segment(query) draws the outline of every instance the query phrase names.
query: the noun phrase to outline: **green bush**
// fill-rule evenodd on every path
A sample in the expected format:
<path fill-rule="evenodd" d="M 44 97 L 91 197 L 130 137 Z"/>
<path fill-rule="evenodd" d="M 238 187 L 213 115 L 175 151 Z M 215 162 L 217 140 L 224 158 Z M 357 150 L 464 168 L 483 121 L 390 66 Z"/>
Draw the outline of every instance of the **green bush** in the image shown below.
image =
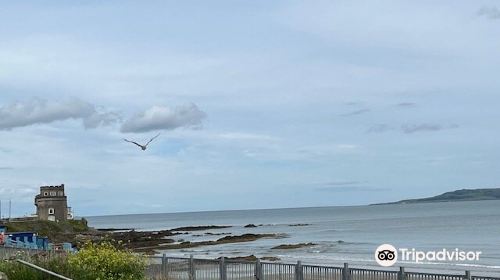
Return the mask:
<path fill-rule="evenodd" d="M 44 257 L 34 257 L 29 260 L 32 263 L 61 275 L 77 280 L 139 280 L 144 279 L 144 273 L 146 265 L 145 261 L 139 256 L 135 255 L 131 252 L 117 249 L 109 243 L 104 243 L 97 245 L 88 243 L 78 253 L 66 256 L 53 257 L 49 259 Z M 0 270 L 9 276 L 9 280 L 41 280 L 56 279 L 34 269 L 26 266 L 15 261 L 0 261 Z"/>
<path fill-rule="evenodd" d="M 21 280 L 28 279 L 39 280 L 43 280 L 44 275 L 35 271 L 32 269 L 22 265 L 14 261 L 5 261 L 5 260 L 0 262 L 0 271 L 4 272 L 8 277 L 8 279 L 13 280 Z"/>
<path fill-rule="evenodd" d="M 77 254 L 68 256 L 68 266 L 72 274 L 79 275 L 74 279 L 89 280 L 137 280 L 144 279 L 144 272 L 146 264 L 140 257 L 127 251 L 117 249 L 109 243 L 104 243 L 97 245 L 88 242 Z"/>
<path fill-rule="evenodd" d="M 87 219 L 83 218 L 79 220 L 67 220 L 67 223 L 71 226 L 70 229 L 73 232 L 85 232 L 89 230 Z"/>
<path fill-rule="evenodd" d="M 54 277 L 50 276 L 45 273 L 39 271 L 24 265 L 14 260 L 5 260 L 0 262 L 0 270 L 6 274 L 10 280 L 38 280 L 59 279 Z M 54 257 L 56 258 L 46 259 L 34 258 L 28 261 L 39 266 L 63 275 L 69 275 L 69 268 L 68 270 L 66 259 L 61 257 Z M 79 278 L 74 278 L 76 280 Z"/>

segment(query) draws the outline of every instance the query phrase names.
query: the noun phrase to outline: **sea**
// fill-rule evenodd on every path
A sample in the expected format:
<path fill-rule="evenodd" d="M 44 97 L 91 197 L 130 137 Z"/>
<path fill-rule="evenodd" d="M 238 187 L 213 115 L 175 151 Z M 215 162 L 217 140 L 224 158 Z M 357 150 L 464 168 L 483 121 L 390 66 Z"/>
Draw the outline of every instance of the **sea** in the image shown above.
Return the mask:
<path fill-rule="evenodd" d="M 159 230 L 187 226 L 222 225 L 231 227 L 223 229 L 196 231 L 174 237 L 178 242 L 189 241 L 215 240 L 226 235 L 239 235 L 247 233 L 277 233 L 283 237 L 278 239 L 262 239 L 250 242 L 218 245 L 158 252 L 173 257 L 217 258 L 221 256 L 230 257 L 254 255 L 258 257 L 278 257 L 282 262 L 293 263 L 300 261 L 305 264 L 340 266 L 347 262 L 351 267 L 372 268 L 381 268 L 375 260 L 375 249 L 382 244 L 390 244 L 399 249 L 404 248 L 423 252 L 449 250 L 481 252 L 478 260 L 466 261 L 453 260 L 449 261 L 426 260 L 416 263 L 412 260 L 399 260 L 395 266 L 404 266 L 408 271 L 454 273 L 462 274 L 468 269 L 474 274 L 486 276 L 500 276 L 500 200 L 485 201 L 447 202 L 432 203 L 329 207 L 221 211 L 101 216 L 86 217 L 93 228 L 133 228 L 137 230 Z M 270 249 L 281 244 L 297 244 L 300 243 L 312 243 L 316 245 L 295 249 Z M 247 223 L 257 225 L 255 228 L 246 228 Z"/>

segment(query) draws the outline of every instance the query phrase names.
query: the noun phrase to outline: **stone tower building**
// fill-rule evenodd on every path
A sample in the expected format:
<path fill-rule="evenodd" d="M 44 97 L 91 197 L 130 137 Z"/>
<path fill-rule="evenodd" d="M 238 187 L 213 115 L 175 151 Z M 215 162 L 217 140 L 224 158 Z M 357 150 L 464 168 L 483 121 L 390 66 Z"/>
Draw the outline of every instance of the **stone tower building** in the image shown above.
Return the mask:
<path fill-rule="evenodd" d="M 37 208 L 37 215 L 39 220 L 60 221 L 66 221 L 69 215 L 68 211 L 67 200 L 64 189 L 64 184 L 58 186 L 44 186 L 40 187 L 40 194 L 36 195 L 35 200 L 35 205 Z"/>

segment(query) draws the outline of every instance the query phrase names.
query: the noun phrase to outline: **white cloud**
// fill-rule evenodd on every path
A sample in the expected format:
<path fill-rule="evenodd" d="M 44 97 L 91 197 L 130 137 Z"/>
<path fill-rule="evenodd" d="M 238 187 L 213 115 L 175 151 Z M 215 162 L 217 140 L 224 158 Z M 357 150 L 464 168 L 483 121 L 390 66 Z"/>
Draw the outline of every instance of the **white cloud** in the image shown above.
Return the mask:
<path fill-rule="evenodd" d="M 75 98 L 62 101 L 49 101 L 42 99 L 37 98 L 25 101 L 20 101 L 5 105 L 0 107 L 0 130 L 8 130 L 19 127 L 23 127 L 38 124 L 49 123 L 71 119 L 81 119 L 86 128 L 94 128 L 101 125 L 107 125 L 114 122 L 119 118 L 116 114 L 108 112 L 98 112 L 95 106 L 92 104 Z"/>
<path fill-rule="evenodd" d="M 6 198 L 13 199 L 16 201 L 24 200 L 23 201 L 29 200 L 31 201 L 34 196 L 37 192 L 37 188 L 35 187 L 19 186 L 20 185 L 16 186 L 10 186 L 6 187 L 2 186 L 0 188 L 0 195 L 2 198 Z"/>
<path fill-rule="evenodd" d="M 28 126 L 38 124 L 44 124 L 73 119 L 74 120 L 81 120 L 84 127 L 88 129 L 111 125 L 122 120 L 121 116 L 117 113 L 76 98 L 72 98 L 59 101 L 47 100 L 39 98 L 34 98 L 28 100 L 11 103 L 0 107 L 0 130 L 10 130 L 14 128 Z M 170 130 L 181 127 L 199 127 L 206 116 L 194 103 L 173 108 L 162 106 L 154 106 L 142 113 L 136 115 L 130 118 L 121 125 L 121 132 L 144 132 L 153 130 L 164 129 Z"/>
<path fill-rule="evenodd" d="M 363 114 L 371 111 L 370 109 L 364 108 L 366 109 L 361 109 L 357 110 L 342 114 L 339 116 L 353 116 Z"/>
<path fill-rule="evenodd" d="M 196 128 L 201 126 L 202 120 L 206 117 L 206 113 L 200 110 L 194 103 L 189 104 L 172 108 L 164 106 L 154 106 L 147 110 L 130 118 L 122 125 L 121 130 L 123 132 L 132 132 L 137 133 L 163 129 L 170 130 L 182 127 L 187 127 Z"/>
<path fill-rule="evenodd" d="M 435 132 L 450 129 L 454 129 L 459 128 L 459 125 L 455 124 L 444 125 L 432 123 L 425 123 L 421 124 L 404 124 L 398 127 L 385 124 L 378 124 L 373 126 L 369 128 L 367 132 L 372 133 L 382 133 L 390 131 L 398 131 L 402 132 L 406 134 L 411 134 L 419 132 Z"/>
<path fill-rule="evenodd" d="M 487 6 L 483 7 L 478 11 L 478 15 L 480 16 L 484 16 L 490 19 L 500 19 L 500 11 L 497 7 L 491 6 L 493 7 L 485 7 Z"/>
<path fill-rule="evenodd" d="M 454 124 L 450 125 L 446 125 L 446 126 L 438 124 L 412 124 L 410 125 L 404 125 L 400 128 L 404 133 L 409 134 L 417 132 L 428 132 L 439 131 L 447 129 L 451 129 L 458 128 L 458 125 Z"/>
<path fill-rule="evenodd" d="M 338 147 L 337 148 L 341 150 L 348 150 L 360 148 L 359 147 L 358 145 L 348 144 L 340 144 L 336 146 Z"/>
<path fill-rule="evenodd" d="M 120 115 L 114 112 L 100 111 L 96 111 L 91 115 L 86 118 L 85 118 L 83 123 L 86 129 L 87 128 L 95 128 L 101 126 L 107 126 L 112 124 L 120 120 L 122 120 L 121 119 Z"/>
<path fill-rule="evenodd" d="M 251 141 L 279 141 L 280 139 L 276 137 L 262 134 L 251 133 L 233 132 L 229 132 L 227 133 L 222 133 L 218 135 L 218 138 L 228 140 L 232 140 Z"/>

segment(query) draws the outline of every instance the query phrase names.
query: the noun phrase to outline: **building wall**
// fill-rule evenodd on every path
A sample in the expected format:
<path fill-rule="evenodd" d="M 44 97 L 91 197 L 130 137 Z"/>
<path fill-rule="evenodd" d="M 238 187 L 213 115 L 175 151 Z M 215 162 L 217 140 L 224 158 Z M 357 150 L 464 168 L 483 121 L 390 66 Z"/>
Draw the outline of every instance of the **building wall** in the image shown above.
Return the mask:
<path fill-rule="evenodd" d="M 35 198 L 35 204 L 37 207 L 37 213 L 38 219 L 43 220 L 65 221 L 68 215 L 67 198 L 64 192 L 64 185 L 59 186 L 44 186 L 40 188 L 40 193 Z"/>

